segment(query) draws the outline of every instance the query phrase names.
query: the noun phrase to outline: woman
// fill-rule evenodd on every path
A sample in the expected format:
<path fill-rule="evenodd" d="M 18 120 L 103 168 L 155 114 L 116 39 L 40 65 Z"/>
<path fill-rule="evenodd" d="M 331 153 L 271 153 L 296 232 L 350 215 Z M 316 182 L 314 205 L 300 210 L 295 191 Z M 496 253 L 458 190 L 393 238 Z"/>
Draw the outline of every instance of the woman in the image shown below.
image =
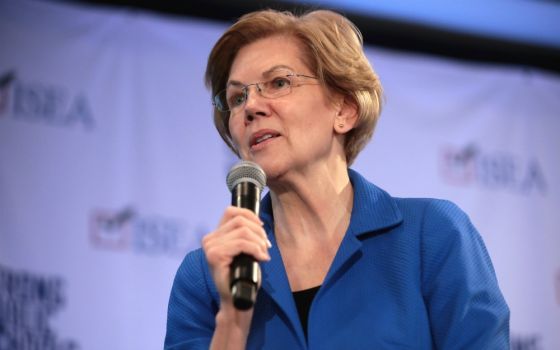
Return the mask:
<path fill-rule="evenodd" d="M 240 158 L 258 163 L 265 171 L 270 192 L 262 201 L 260 218 L 245 209 L 231 207 L 226 209 L 216 230 L 204 237 L 201 249 L 189 253 L 178 270 L 170 297 L 166 349 L 391 349 L 509 349 L 509 310 L 500 292 L 490 260 L 481 238 L 464 213 L 450 202 L 428 199 L 403 199 L 393 198 L 348 168 L 371 136 L 381 109 L 381 84 L 364 55 L 360 33 L 346 18 L 329 11 L 316 11 L 300 16 L 268 10 L 245 15 L 219 39 L 209 57 L 206 80 L 214 95 L 214 121 L 221 136 Z M 229 267 L 233 258 L 240 253 L 249 254 L 262 263 L 262 282 L 254 309 L 239 312 L 233 306 L 229 288 Z"/>

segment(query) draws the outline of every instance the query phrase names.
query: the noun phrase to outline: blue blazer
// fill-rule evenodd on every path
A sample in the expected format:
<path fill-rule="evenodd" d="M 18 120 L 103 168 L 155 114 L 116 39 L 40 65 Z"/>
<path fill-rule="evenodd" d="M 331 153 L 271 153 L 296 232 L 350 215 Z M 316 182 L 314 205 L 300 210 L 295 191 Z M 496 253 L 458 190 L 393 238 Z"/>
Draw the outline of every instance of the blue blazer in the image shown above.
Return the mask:
<path fill-rule="evenodd" d="M 270 250 L 271 260 L 262 264 L 262 286 L 259 292 L 246 349 L 501 349 L 509 349 L 509 309 L 500 291 L 491 261 L 481 237 L 464 212 L 451 202 L 432 199 L 395 199 L 354 171 L 348 170 L 354 191 L 354 201 L 350 224 L 324 281 L 313 301 L 309 312 L 307 341 L 304 335 L 280 253 L 274 237 L 271 201 L 268 195 L 262 200 L 260 216 L 273 246 Z M 198 249 L 188 254 L 178 269 L 170 295 L 165 349 L 208 349 L 215 326 L 215 316 L 219 308 L 219 298 L 202 250 Z"/>

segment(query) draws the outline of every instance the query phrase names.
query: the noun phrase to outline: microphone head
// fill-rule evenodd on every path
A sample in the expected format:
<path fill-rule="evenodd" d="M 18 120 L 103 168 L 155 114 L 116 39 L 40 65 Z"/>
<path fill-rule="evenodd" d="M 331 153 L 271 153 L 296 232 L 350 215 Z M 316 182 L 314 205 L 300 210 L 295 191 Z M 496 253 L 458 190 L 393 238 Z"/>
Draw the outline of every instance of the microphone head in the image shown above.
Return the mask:
<path fill-rule="evenodd" d="M 229 190 L 232 191 L 236 185 L 242 182 L 250 182 L 256 185 L 261 191 L 266 185 L 266 175 L 262 168 L 257 164 L 253 162 L 249 161 L 242 160 L 233 166 L 230 170 L 227 176 L 226 182 Z"/>

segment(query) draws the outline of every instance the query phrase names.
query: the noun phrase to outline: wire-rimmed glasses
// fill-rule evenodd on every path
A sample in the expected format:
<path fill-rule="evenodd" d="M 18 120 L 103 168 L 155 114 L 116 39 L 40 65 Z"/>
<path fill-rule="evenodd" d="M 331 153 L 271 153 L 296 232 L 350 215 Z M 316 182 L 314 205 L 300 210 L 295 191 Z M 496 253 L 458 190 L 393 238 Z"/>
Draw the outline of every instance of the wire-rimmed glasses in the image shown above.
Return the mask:
<path fill-rule="evenodd" d="M 213 104 L 219 111 L 235 113 L 243 107 L 247 100 L 249 92 L 249 87 L 256 86 L 256 91 L 263 97 L 272 99 L 287 95 L 291 93 L 293 87 L 303 85 L 299 78 L 317 79 L 316 77 L 294 73 L 288 70 L 279 70 L 270 73 L 271 77 L 269 80 L 245 85 L 237 82 L 230 82 L 226 88 L 215 95 L 213 99 Z"/>

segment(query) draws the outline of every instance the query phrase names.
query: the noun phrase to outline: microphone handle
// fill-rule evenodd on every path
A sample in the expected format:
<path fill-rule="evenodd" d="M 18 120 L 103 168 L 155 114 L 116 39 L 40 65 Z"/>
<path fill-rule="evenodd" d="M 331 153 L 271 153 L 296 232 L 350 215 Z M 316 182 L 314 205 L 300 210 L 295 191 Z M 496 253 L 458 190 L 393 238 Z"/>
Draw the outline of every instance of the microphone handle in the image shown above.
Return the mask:
<path fill-rule="evenodd" d="M 257 292 L 260 285 L 261 276 L 261 272 L 259 264 L 252 256 L 242 253 L 235 257 L 230 268 L 230 285 L 234 306 L 239 310 L 247 310 L 253 307 L 256 300 Z M 232 191 L 232 205 L 238 207 L 249 209 L 257 215 L 259 214 L 260 199 L 261 191 L 254 183 L 248 182 L 241 182 L 234 187 Z"/>
<path fill-rule="evenodd" d="M 235 257 L 230 268 L 230 285 L 234 306 L 239 310 L 248 310 L 252 308 L 256 302 L 257 292 L 260 285 L 261 273 L 259 263 L 250 255 L 241 253 Z"/>

